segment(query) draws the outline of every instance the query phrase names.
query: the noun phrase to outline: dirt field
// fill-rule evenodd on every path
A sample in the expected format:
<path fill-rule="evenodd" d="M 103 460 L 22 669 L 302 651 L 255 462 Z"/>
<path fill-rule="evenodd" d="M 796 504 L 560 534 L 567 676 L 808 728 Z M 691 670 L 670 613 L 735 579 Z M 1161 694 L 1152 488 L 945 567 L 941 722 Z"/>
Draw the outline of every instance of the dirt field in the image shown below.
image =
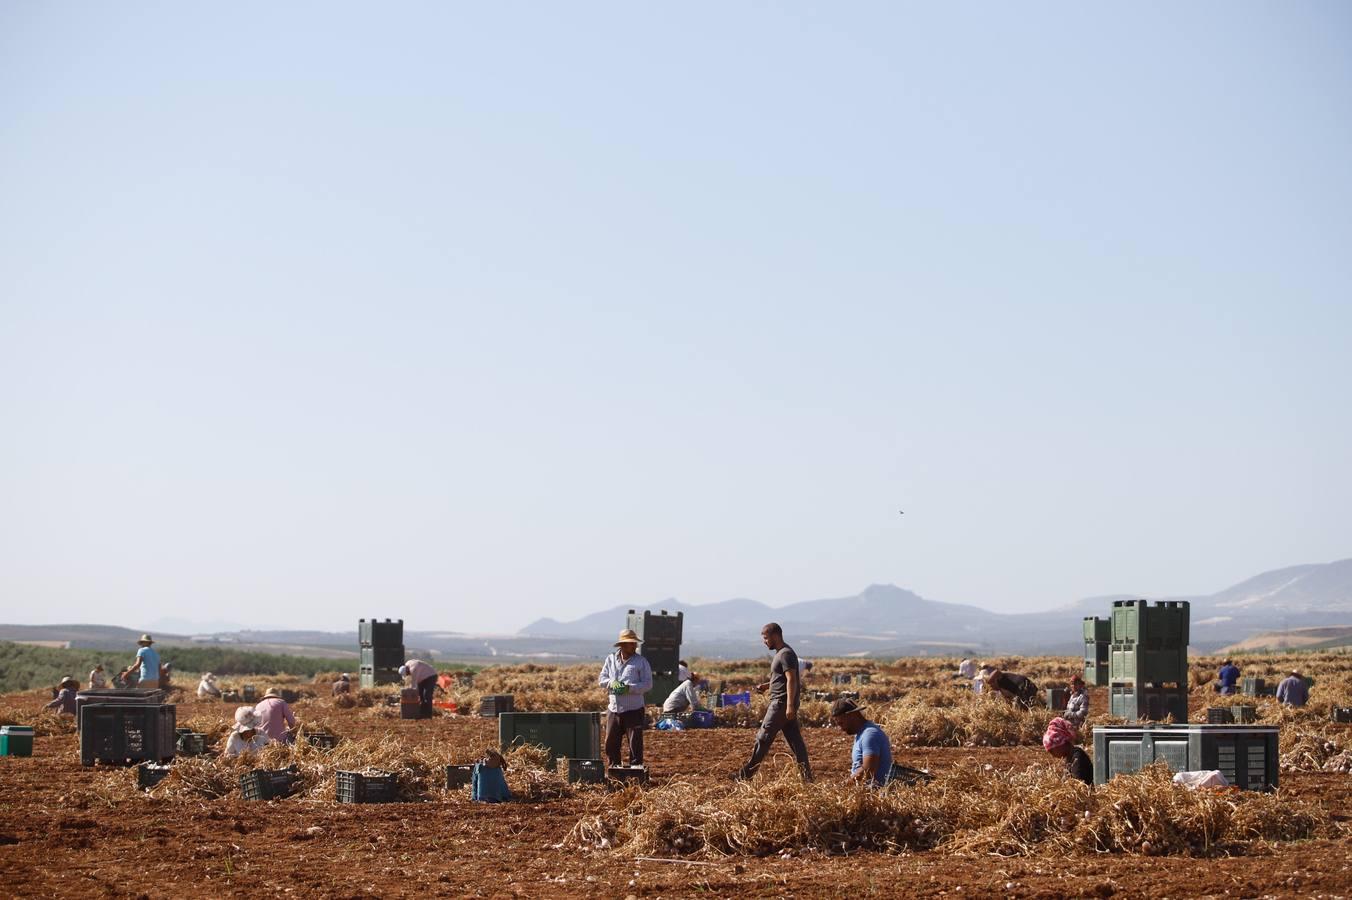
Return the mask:
<path fill-rule="evenodd" d="M 836 896 L 847 892 L 893 896 L 1345 896 L 1352 893 L 1352 838 L 1338 825 L 1331 837 L 1286 843 L 1254 843 L 1243 856 L 1203 858 L 1125 854 L 1040 854 L 1010 858 L 935 850 L 901 853 L 795 851 L 781 855 L 639 859 L 622 851 L 582 847 L 570 835 L 580 818 L 606 794 L 603 787 L 579 787 L 560 798 L 493 805 L 470 803 L 466 792 L 438 793 L 426 802 L 360 806 L 303 798 L 251 804 L 237 797 L 157 799 L 134 791 L 134 770 L 80 767 L 74 733 L 38 736 L 33 758 L 0 758 L 0 874 L 14 895 L 56 897 L 279 895 L 336 897 L 437 896 Z M 322 719 L 346 740 L 395 734 L 404 744 L 464 762 L 497 739 L 495 721 L 449 714 L 431 721 L 404 721 L 364 708 L 338 709 L 326 697 L 296 704 L 301 721 Z M 719 785 L 742 762 L 753 739 L 749 727 L 682 732 L 647 732 L 647 755 L 655 786 L 678 780 Z M 1049 764 L 1041 747 L 897 747 L 897 761 L 939 773 L 958 767 L 1024 768 Z M 1352 775 L 1283 771 L 1281 795 L 1317 803 L 1340 819 L 1352 811 Z M 848 772 L 849 738 L 830 728 L 812 727 L 806 736 L 819 780 L 842 779 Z M 234 706 L 179 701 L 178 720 L 207 716 L 225 722 Z M 38 693 L 0 697 L 8 707 L 38 706 Z M 762 779 L 792 765 L 782 743 Z"/>

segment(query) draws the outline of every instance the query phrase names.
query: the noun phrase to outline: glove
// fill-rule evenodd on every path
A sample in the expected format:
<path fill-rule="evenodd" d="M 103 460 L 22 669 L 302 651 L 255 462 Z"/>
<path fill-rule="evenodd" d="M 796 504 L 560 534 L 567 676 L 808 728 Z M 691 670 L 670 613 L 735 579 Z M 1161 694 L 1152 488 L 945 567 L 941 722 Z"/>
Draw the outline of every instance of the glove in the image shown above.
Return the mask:
<path fill-rule="evenodd" d="M 612 694 L 619 695 L 626 694 L 629 689 L 629 685 L 620 681 L 616 680 L 611 682 L 610 689 Z"/>

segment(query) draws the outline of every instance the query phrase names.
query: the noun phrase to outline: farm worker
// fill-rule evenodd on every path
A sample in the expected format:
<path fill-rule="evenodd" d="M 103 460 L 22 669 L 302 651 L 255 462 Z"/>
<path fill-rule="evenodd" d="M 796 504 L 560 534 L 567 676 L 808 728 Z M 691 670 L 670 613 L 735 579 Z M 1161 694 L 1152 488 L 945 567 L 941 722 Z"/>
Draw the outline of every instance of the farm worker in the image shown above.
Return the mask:
<path fill-rule="evenodd" d="M 343 694 L 347 694 L 351 692 L 350 674 L 346 673 L 342 673 L 337 681 L 332 684 L 332 693 L 335 697 Z"/>
<path fill-rule="evenodd" d="M 978 695 L 984 692 L 985 686 L 986 672 L 984 667 L 972 678 L 972 689 L 973 693 Z"/>
<path fill-rule="evenodd" d="M 751 758 L 734 777 L 740 779 L 748 779 L 752 777 L 768 752 L 775 736 L 782 732 L 798 764 L 803 781 L 810 782 L 812 778 L 807 749 L 800 730 L 797 715 L 801 694 L 797 654 L 784 640 L 781 625 L 771 622 L 761 629 L 762 642 L 773 652 L 770 680 L 755 686 L 758 692 L 769 691 L 769 703 L 754 743 Z"/>
<path fill-rule="evenodd" d="M 1293 707 L 1302 707 L 1308 702 L 1308 687 L 1306 681 L 1297 670 L 1292 670 L 1289 674 L 1279 685 L 1276 692 L 1276 698 L 1280 703 Z"/>
<path fill-rule="evenodd" d="M 105 674 L 104 667 L 102 663 L 95 666 L 89 674 L 90 689 L 103 689 L 107 687 L 107 678 Z"/>
<path fill-rule="evenodd" d="M 419 696 L 419 718 L 431 718 L 433 713 L 433 698 L 437 685 L 437 672 L 432 666 L 425 662 L 417 659 L 409 659 L 399 670 L 400 676 L 408 678 L 413 686 L 417 688 Z"/>
<path fill-rule="evenodd" d="M 238 707 L 235 713 L 235 722 L 226 744 L 224 755 L 229 757 L 259 751 L 270 742 L 268 736 L 260 730 L 260 723 L 253 707 Z"/>
<path fill-rule="evenodd" d="M 615 651 L 606 658 L 598 677 L 598 684 L 606 688 L 608 695 L 607 706 L 605 755 L 609 766 L 619 766 L 621 761 L 621 742 L 627 736 L 630 766 L 643 765 L 644 750 L 643 731 L 645 727 L 644 694 L 653 687 L 653 677 L 651 667 L 647 660 L 638 653 L 639 638 L 634 630 L 623 629 L 614 645 Z"/>
<path fill-rule="evenodd" d="M 74 716 L 76 712 L 76 698 L 79 688 L 79 684 L 73 676 L 66 675 L 62 678 L 59 685 L 58 693 L 55 699 L 44 705 L 43 709 L 56 709 L 61 714 L 68 714 Z"/>
<path fill-rule="evenodd" d="M 677 676 L 678 682 L 689 680 L 691 677 L 691 673 L 687 661 L 682 659 L 678 661 L 678 665 Z"/>
<path fill-rule="evenodd" d="M 701 708 L 700 700 L 696 686 L 698 676 L 694 673 L 687 673 L 687 677 L 672 691 L 663 704 L 662 710 L 663 714 L 677 714 L 696 709 Z"/>
<path fill-rule="evenodd" d="M 220 688 L 216 682 L 216 678 L 214 674 L 210 672 L 205 672 L 202 677 L 197 688 L 196 694 L 199 699 L 221 698 L 222 693 Z"/>
<path fill-rule="evenodd" d="M 1082 726 L 1087 718 L 1089 710 L 1089 700 L 1085 683 L 1083 677 L 1077 674 L 1072 676 L 1069 686 L 1070 693 L 1064 713 L 1064 718 L 1078 728 Z"/>
<path fill-rule="evenodd" d="M 832 703 L 831 712 L 833 721 L 844 733 L 854 736 L 851 765 L 851 780 L 863 782 L 871 786 L 882 786 L 886 784 L 892 769 L 893 760 L 890 740 L 880 727 L 862 714 L 864 708 L 850 698 L 841 698 Z"/>
<path fill-rule="evenodd" d="M 159 687 L 165 690 L 169 690 L 172 671 L 172 663 L 165 663 L 160 666 Z"/>
<path fill-rule="evenodd" d="M 800 660 L 799 665 L 799 671 L 800 689 L 806 678 L 813 668 L 815 664 L 809 660 Z"/>
<path fill-rule="evenodd" d="M 290 729 L 296 728 L 297 721 L 289 706 L 281 696 L 277 688 L 273 687 L 266 691 L 263 699 L 255 705 L 254 710 L 260 731 L 273 741 L 292 743 L 295 736 Z"/>
<path fill-rule="evenodd" d="M 1043 737 L 1043 747 L 1052 755 L 1063 760 L 1068 774 L 1092 786 L 1094 779 L 1093 766 L 1087 754 L 1075 744 L 1076 733 L 1073 725 L 1064 718 L 1058 717 L 1051 720 Z"/>
<path fill-rule="evenodd" d="M 1037 694 L 1037 685 L 1025 676 L 1012 673 L 1005 673 L 993 666 L 988 665 L 983 667 L 985 685 L 1000 692 L 1008 701 L 1017 703 L 1027 710 Z"/>
<path fill-rule="evenodd" d="M 154 641 L 149 634 L 142 634 L 138 642 L 138 649 L 135 660 L 126 672 L 135 671 L 139 673 L 137 687 L 144 689 L 155 689 L 159 688 L 160 666 L 160 656 L 153 648 Z"/>
<path fill-rule="evenodd" d="M 968 682 L 976 677 L 976 664 L 969 658 L 964 658 L 961 662 L 958 668 L 957 678 Z"/>
<path fill-rule="evenodd" d="M 1226 659 L 1218 673 L 1219 684 L 1218 690 L 1221 695 L 1232 695 L 1236 693 L 1236 687 L 1242 671 L 1230 659 Z"/>

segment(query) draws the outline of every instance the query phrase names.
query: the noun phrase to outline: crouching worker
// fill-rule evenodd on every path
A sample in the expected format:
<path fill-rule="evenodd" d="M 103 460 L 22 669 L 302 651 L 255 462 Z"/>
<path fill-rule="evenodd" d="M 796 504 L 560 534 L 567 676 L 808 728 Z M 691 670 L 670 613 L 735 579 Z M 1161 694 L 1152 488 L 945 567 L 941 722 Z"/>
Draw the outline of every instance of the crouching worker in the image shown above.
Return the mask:
<path fill-rule="evenodd" d="M 286 701 L 282 698 L 279 690 L 274 687 L 266 691 L 263 699 L 254 708 L 260 730 L 272 741 L 287 743 L 294 743 L 294 731 L 297 725 L 297 720 Z"/>
<path fill-rule="evenodd" d="M 217 682 L 215 675 L 210 672 L 205 672 L 202 677 L 197 688 L 196 693 L 198 698 L 203 700 L 220 699 L 222 695 L 222 691 Z"/>
<path fill-rule="evenodd" d="M 833 722 L 845 733 L 854 737 L 851 765 L 851 780 L 878 787 L 886 784 L 892 770 L 893 760 L 890 740 L 880 727 L 863 715 L 863 708 L 852 699 L 842 698 L 832 703 L 831 712 Z"/>
<path fill-rule="evenodd" d="M 433 714 L 433 704 L 434 694 L 437 687 L 437 672 L 431 665 L 418 659 L 410 659 L 398 670 L 401 677 L 409 679 L 411 686 L 417 689 L 419 698 L 419 718 L 431 718 Z"/>
<path fill-rule="evenodd" d="M 501 802 L 510 800 L 512 796 L 505 779 L 506 760 L 497 750 L 489 748 L 482 759 L 473 766 L 471 777 L 471 800 L 485 802 Z"/>
<path fill-rule="evenodd" d="M 1076 731 L 1073 725 L 1064 718 L 1056 717 L 1051 720 L 1043 737 L 1043 746 L 1046 751 L 1063 761 L 1067 774 L 1082 781 L 1086 784 L 1092 786 L 1094 782 L 1093 764 L 1087 754 L 1079 747 L 1075 745 Z"/>
<path fill-rule="evenodd" d="M 694 673 L 687 673 L 687 677 L 678 685 L 666 699 L 662 708 L 663 716 L 672 716 L 693 711 L 702 708 L 696 686 L 699 676 Z"/>
<path fill-rule="evenodd" d="M 59 714 L 75 716 L 76 712 L 76 701 L 79 684 L 74 677 L 69 675 L 63 677 L 59 685 L 57 696 L 51 701 L 44 705 L 43 709 L 52 710 L 57 710 Z"/>
<path fill-rule="evenodd" d="M 239 707 L 235 714 L 235 723 L 228 738 L 223 756 L 230 757 L 259 751 L 270 742 L 268 736 L 260 730 L 258 718 L 253 707 Z"/>
<path fill-rule="evenodd" d="M 349 673 L 341 673 L 338 680 L 332 683 L 332 695 L 335 697 L 342 695 L 351 693 L 351 685 Z"/>

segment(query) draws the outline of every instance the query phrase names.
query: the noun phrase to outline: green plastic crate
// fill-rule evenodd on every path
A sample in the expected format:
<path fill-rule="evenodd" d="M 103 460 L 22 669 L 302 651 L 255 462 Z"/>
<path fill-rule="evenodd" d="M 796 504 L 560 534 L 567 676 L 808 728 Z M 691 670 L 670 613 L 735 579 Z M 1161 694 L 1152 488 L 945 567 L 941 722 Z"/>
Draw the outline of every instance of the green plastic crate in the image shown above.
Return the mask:
<path fill-rule="evenodd" d="M 33 752 L 34 732 L 33 728 L 29 726 L 13 725 L 0 726 L 0 756 L 20 756 L 31 757 Z"/>
<path fill-rule="evenodd" d="M 1134 772 L 1161 760 L 1173 771 L 1219 770 L 1231 785 L 1250 790 L 1275 790 L 1278 786 L 1278 728 L 1274 726 L 1250 725 L 1178 724 L 1168 725 L 1095 727 L 1094 732 L 1094 772 L 1096 784 L 1102 784 L 1119 774 Z"/>
<path fill-rule="evenodd" d="M 1104 686 L 1109 684 L 1109 668 L 1106 659 L 1104 662 L 1095 664 L 1087 662 L 1084 668 L 1084 679 L 1087 685 L 1092 686 Z"/>
<path fill-rule="evenodd" d="M 503 712 L 498 716 L 500 745 L 504 750 L 516 744 L 535 744 L 549 748 L 551 765 L 561 757 L 573 759 L 593 759 L 602 757 L 600 712 Z"/>
<path fill-rule="evenodd" d="M 1133 643 L 1114 643 L 1110 645 L 1109 660 L 1109 678 L 1112 683 L 1133 682 L 1156 684 L 1185 684 L 1187 680 L 1187 658 L 1186 647 L 1156 649 Z"/>
<path fill-rule="evenodd" d="M 373 619 L 359 619 L 359 643 L 361 647 L 402 647 L 404 642 L 403 619 L 393 620 L 387 618 L 383 621 Z"/>
<path fill-rule="evenodd" d="M 1133 643 L 1161 649 L 1171 647 L 1185 647 L 1189 644 L 1190 604 L 1186 601 L 1159 601 L 1153 604 L 1145 600 L 1113 601 L 1111 626 L 1111 642 L 1115 644 L 1124 643 Z"/>
<path fill-rule="evenodd" d="M 1095 617 L 1084 617 L 1083 622 L 1083 636 L 1086 643 L 1111 642 L 1111 626 L 1112 622 L 1111 618 Z"/>

